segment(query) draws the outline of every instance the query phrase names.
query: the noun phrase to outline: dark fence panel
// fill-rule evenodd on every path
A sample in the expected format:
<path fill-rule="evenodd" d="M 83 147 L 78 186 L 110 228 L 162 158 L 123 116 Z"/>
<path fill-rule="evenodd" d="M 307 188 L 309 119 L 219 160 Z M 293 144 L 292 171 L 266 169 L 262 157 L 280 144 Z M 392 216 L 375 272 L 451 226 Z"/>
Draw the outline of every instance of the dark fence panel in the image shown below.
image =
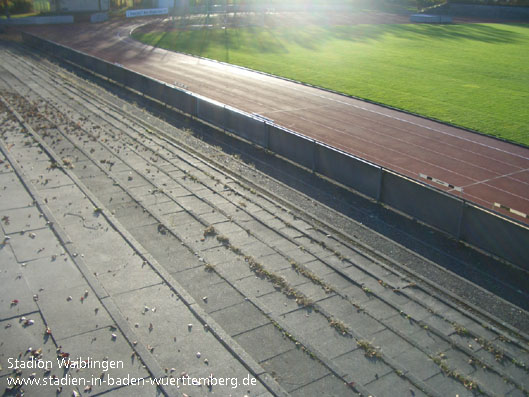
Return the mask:
<path fill-rule="evenodd" d="M 145 88 L 144 89 L 144 94 L 153 98 L 157 100 L 162 101 L 164 97 L 164 90 L 165 84 L 161 84 L 160 82 L 153 79 L 147 79 Z"/>
<path fill-rule="evenodd" d="M 121 79 L 122 73 L 122 68 L 115 64 L 111 63 L 109 63 L 107 67 L 107 77 L 119 83 L 122 83 L 122 77 Z"/>
<path fill-rule="evenodd" d="M 285 157 L 290 160 L 310 169 L 313 169 L 314 165 L 314 158 L 315 142 L 309 139 L 274 126 L 269 125 L 269 149 Z"/>
<path fill-rule="evenodd" d="M 97 58 L 95 58 L 89 55 L 79 52 L 78 55 L 80 61 L 80 65 L 90 70 L 94 70 L 96 66 L 95 66 L 97 62 Z"/>
<path fill-rule="evenodd" d="M 229 108 L 226 108 L 225 112 L 226 112 L 224 121 L 225 123 L 225 129 L 258 145 L 262 146 L 266 146 L 267 142 L 266 131 L 267 126 L 264 121 L 253 118 L 245 114 Z"/>
<path fill-rule="evenodd" d="M 196 116 L 196 104 L 197 98 L 194 96 L 186 92 L 173 87 L 171 87 L 171 90 L 167 92 L 167 104 L 176 108 L 186 113 L 191 115 Z"/>
<path fill-rule="evenodd" d="M 431 189 L 413 181 L 384 170 L 382 180 L 382 186 L 380 200 L 386 204 L 419 220 L 444 231 L 456 237 L 459 232 L 459 225 L 463 202 L 457 198 L 433 189 Z"/>
<path fill-rule="evenodd" d="M 529 271 L 529 228 L 520 225 L 473 206 L 469 205 L 465 205 L 463 213 L 463 220 L 461 228 L 461 239 L 475 246 L 509 261 Z"/>
<path fill-rule="evenodd" d="M 380 184 L 381 171 L 380 167 L 375 166 L 329 147 L 322 145 L 317 145 L 315 159 L 315 171 L 321 174 L 372 198 L 377 198 Z"/>
<path fill-rule="evenodd" d="M 131 89 L 135 90 L 139 92 L 144 93 L 145 89 L 144 79 L 142 75 L 135 72 L 127 69 L 123 69 L 123 77 L 125 86 L 126 86 Z"/>
<path fill-rule="evenodd" d="M 107 77 L 108 75 L 108 67 L 109 63 L 105 61 L 102 60 L 98 60 L 100 61 L 96 63 L 95 68 L 95 72 L 103 76 Z"/>
<path fill-rule="evenodd" d="M 198 106 L 198 110 L 197 117 L 209 122 L 221 128 L 224 128 L 225 122 L 225 115 L 224 106 L 211 102 L 205 99 L 197 98 Z"/>

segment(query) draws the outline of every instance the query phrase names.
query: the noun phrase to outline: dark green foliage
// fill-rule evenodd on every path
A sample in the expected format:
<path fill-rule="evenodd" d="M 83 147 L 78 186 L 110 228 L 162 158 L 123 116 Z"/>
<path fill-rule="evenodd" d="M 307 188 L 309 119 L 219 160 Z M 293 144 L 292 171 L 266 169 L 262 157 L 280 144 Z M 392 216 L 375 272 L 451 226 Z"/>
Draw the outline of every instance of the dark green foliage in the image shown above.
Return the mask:
<path fill-rule="evenodd" d="M 33 8 L 32 1 L 30 0 L 10 0 L 9 2 L 8 0 L 8 5 L 10 14 L 22 14 L 31 12 Z M 4 3 L 2 0 L 0 3 L 0 14 L 5 14 L 5 8 Z"/>

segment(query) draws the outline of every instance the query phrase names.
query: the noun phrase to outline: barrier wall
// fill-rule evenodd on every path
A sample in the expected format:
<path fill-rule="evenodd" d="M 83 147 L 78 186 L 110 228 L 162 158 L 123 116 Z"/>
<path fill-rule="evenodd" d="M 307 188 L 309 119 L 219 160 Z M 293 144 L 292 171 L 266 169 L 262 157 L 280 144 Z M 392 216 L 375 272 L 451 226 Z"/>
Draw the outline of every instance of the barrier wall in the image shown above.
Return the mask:
<path fill-rule="evenodd" d="M 95 13 L 90 16 L 90 22 L 93 23 L 100 23 L 108 20 L 109 18 L 109 17 L 107 12 L 98 12 L 100 13 Z"/>
<path fill-rule="evenodd" d="M 224 122 L 225 118 L 225 110 L 224 106 L 217 103 L 211 102 L 202 98 L 197 98 L 197 117 L 217 126 L 223 128 L 225 124 Z"/>
<path fill-rule="evenodd" d="M 197 104 L 198 98 L 184 91 L 176 90 L 170 86 L 166 86 L 165 93 L 165 102 L 169 105 L 179 109 L 184 112 L 193 116 L 197 117 Z"/>
<path fill-rule="evenodd" d="M 429 9 L 427 13 L 436 14 L 442 14 L 460 17 L 475 18 L 498 19 L 516 21 L 529 21 L 529 7 L 523 6 L 503 6 L 491 5 L 465 4 L 447 3 L 440 6 Z"/>
<path fill-rule="evenodd" d="M 292 161 L 312 170 L 314 170 L 315 141 L 297 134 L 289 132 L 279 127 L 270 125 L 268 132 L 268 149 Z"/>
<path fill-rule="evenodd" d="M 63 15 L 59 16 L 37 16 L 21 18 L 0 19 L 0 24 L 11 25 L 29 25 L 52 24 L 70 24 L 74 22 L 74 18 L 73 15 Z"/>
<path fill-rule="evenodd" d="M 453 236 L 458 236 L 459 232 L 459 223 L 462 212 L 463 201 L 455 197 L 433 189 L 426 189 L 423 185 L 383 169 L 381 193 L 380 201 L 394 208 L 426 223 L 434 226 Z"/>
<path fill-rule="evenodd" d="M 136 90 L 148 96 L 240 136 L 277 154 L 404 213 L 418 220 L 443 231 L 457 239 L 497 256 L 529 271 L 529 227 L 508 219 L 494 212 L 469 203 L 435 188 L 383 168 L 276 125 L 262 118 L 232 108 L 129 70 L 120 65 L 110 63 L 28 34 L 22 33 L 25 42 L 38 48 L 43 49 Z"/>
<path fill-rule="evenodd" d="M 445 24 L 452 23 L 452 18 L 449 16 L 436 15 L 420 14 L 414 14 L 410 16 L 410 20 L 411 22 L 422 23 L 441 23 Z"/>
<path fill-rule="evenodd" d="M 381 167 L 369 163 L 342 152 L 330 147 L 321 144 L 315 146 L 315 171 L 346 186 L 351 187 L 363 194 L 374 199 L 379 199 L 379 194 L 382 172 Z"/>
<path fill-rule="evenodd" d="M 267 126 L 266 121 L 253 118 L 249 118 L 246 114 L 240 112 L 234 109 L 226 108 L 225 121 L 225 129 L 238 135 L 262 147 L 268 147 Z"/>
<path fill-rule="evenodd" d="M 518 224 L 497 216 L 482 209 L 471 205 L 465 204 L 464 211 L 461 223 L 461 239 L 466 242 L 493 254 L 521 267 L 529 271 L 529 229 L 525 228 L 521 228 Z"/>

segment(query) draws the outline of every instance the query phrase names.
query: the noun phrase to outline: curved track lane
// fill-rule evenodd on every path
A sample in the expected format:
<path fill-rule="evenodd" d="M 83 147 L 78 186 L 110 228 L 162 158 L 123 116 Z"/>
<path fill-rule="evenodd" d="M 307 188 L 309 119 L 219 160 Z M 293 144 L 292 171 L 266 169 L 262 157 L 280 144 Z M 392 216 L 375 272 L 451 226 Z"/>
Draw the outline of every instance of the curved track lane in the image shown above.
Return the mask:
<path fill-rule="evenodd" d="M 148 46 L 131 39 L 129 35 L 134 28 L 145 22 L 120 20 L 98 25 L 85 24 L 26 28 L 26 30 L 59 43 L 125 66 L 131 69 L 234 107 L 272 119 L 276 123 L 380 165 L 449 192 L 467 200 L 497 211 L 527 224 L 528 218 L 498 207 L 499 203 L 522 214 L 529 214 L 529 149 L 433 121 L 366 102 L 236 67 Z M 434 180 L 444 182 L 457 188 L 446 187 Z"/>

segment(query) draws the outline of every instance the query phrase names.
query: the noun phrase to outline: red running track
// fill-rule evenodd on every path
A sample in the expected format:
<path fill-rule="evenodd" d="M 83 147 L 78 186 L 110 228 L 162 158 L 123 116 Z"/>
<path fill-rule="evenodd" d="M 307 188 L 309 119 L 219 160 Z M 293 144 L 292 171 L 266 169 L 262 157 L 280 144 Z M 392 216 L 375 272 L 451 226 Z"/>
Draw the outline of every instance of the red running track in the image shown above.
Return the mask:
<path fill-rule="evenodd" d="M 251 113 L 262 115 L 281 125 L 372 162 L 446 191 L 487 208 L 495 210 L 529 225 L 528 218 L 495 206 L 495 202 L 523 214 L 529 214 L 529 149 L 433 121 L 362 101 L 232 66 L 151 47 L 131 39 L 128 34 L 136 26 L 145 22 L 120 20 L 97 25 L 83 24 L 24 28 L 27 31 L 112 62 L 121 64 L 133 70 Z M 456 189 L 436 183 L 435 179 L 453 185 Z M 429 176 L 435 180 L 424 179 L 420 174 Z"/>

